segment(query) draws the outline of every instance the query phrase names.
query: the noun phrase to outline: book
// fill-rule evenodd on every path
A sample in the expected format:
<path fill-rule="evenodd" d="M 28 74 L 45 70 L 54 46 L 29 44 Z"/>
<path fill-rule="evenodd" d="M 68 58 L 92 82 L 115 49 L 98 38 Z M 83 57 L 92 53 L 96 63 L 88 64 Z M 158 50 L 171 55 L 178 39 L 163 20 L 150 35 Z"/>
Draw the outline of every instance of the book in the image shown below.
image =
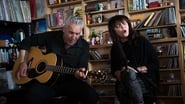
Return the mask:
<path fill-rule="evenodd" d="M 19 1 L 20 6 L 23 19 L 23 22 L 26 22 L 26 15 L 24 11 L 25 11 L 24 3 L 23 2 L 25 1 Z"/>
<path fill-rule="evenodd" d="M 55 13 L 53 13 L 48 16 L 50 16 L 51 26 L 51 27 L 56 26 L 57 26 L 57 20 L 56 15 L 58 14 Z"/>
<path fill-rule="evenodd" d="M 36 21 L 35 32 L 36 33 L 38 33 L 45 32 L 47 28 L 46 25 L 46 20 L 45 19 L 41 19 L 41 20 Z"/>
<path fill-rule="evenodd" d="M 147 26 L 148 24 L 151 20 L 155 14 L 155 12 L 152 12 L 149 17 L 144 24 L 144 26 Z"/>
<path fill-rule="evenodd" d="M 5 18 L 5 21 L 10 21 L 10 10 L 9 9 L 7 0 L 2 0 L 2 2 L 3 6 L 2 4 L 3 8 L 5 15 L 4 14 Z"/>
<path fill-rule="evenodd" d="M 65 20 L 71 16 L 73 16 L 74 9 L 70 6 L 65 10 L 65 15 L 66 13 L 64 20 Z"/>
<path fill-rule="evenodd" d="M 18 0 L 12 0 L 13 4 L 13 7 L 15 11 L 16 17 L 16 21 L 19 22 L 23 22 L 23 17 L 21 11 L 20 5 Z"/>
<path fill-rule="evenodd" d="M 51 27 L 51 19 L 49 18 L 51 18 L 49 13 L 48 15 L 47 13 L 46 18 L 46 25 L 49 27 Z"/>
<path fill-rule="evenodd" d="M 36 18 L 36 0 L 29 0 L 30 4 L 31 16 L 31 18 Z"/>
<path fill-rule="evenodd" d="M 185 37 L 185 27 L 183 26 L 181 26 L 180 29 L 181 29 L 181 33 L 182 35 L 180 36 Z"/>
<path fill-rule="evenodd" d="M 90 59 L 94 60 L 98 60 L 98 57 L 95 55 L 93 50 L 91 51 L 92 50 L 89 51 L 90 55 Z"/>
<path fill-rule="evenodd" d="M 151 20 L 148 24 L 148 28 L 149 27 L 153 26 L 154 23 L 157 18 L 158 18 L 161 11 L 156 11 L 155 14 Z"/>
<path fill-rule="evenodd" d="M 175 9 L 173 8 L 169 8 L 167 9 L 169 13 L 168 19 L 169 17 L 169 21 L 168 24 L 176 24 L 176 16 Z"/>
<path fill-rule="evenodd" d="M 10 18 L 11 21 L 16 22 L 16 18 L 15 13 L 13 7 L 12 0 L 8 0 L 7 3 L 8 1 L 8 5 L 10 12 L 10 17 L 11 19 Z"/>
<path fill-rule="evenodd" d="M 45 8 L 45 4 L 46 0 L 36 0 L 36 18 L 41 18 L 45 16 L 46 14 Z"/>
<path fill-rule="evenodd" d="M 98 60 L 102 59 L 102 57 L 100 53 L 98 51 L 94 50 L 90 50 L 89 52 L 93 60 Z"/>
<path fill-rule="evenodd" d="M 4 17 L 4 11 L 2 6 L 3 4 L 2 5 L 2 0 L 0 0 L 0 20 L 5 20 L 3 19 Z"/>
<path fill-rule="evenodd" d="M 133 1 L 131 0 L 127 0 L 127 6 L 128 4 L 127 8 L 128 6 L 128 11 L 132 11 L 133 9 Z"/>
<path fill-rule="evenodd" d="M 179 0 L 180 9 L 185 9 L 185 0 Z"/>
<path fill-rule="evenodd" d="M 160 11 L 156 19 L 154 20 L 153 25 L 154 26 L 160 25 L 159 24 L 161 20 L 162 16 L 162 13 L 164 12 Z"/>
<path fill-rule="evenodd" d="M 59 11 L 58 9 L 56 14 L 57 22 L 57 26 L 63 26 L 64 24 L 64 10 L 63 9 L 59 9 Z"/>
<path fill-rule="evenodd" d="M 25 12 L 26 16 L 26 22 L 31 22 L 31 13 L 29 1 L 25 0 L 27 1 L 24 1 Z"/>
<path fill-rule="evenodd" d="M 137 28 L 136 29 L 143 27 L 145 22 L 146 22 L 150 15 L 147 15 L 146 18 L 145 18 L 139 23 L 133 28 Z"/>

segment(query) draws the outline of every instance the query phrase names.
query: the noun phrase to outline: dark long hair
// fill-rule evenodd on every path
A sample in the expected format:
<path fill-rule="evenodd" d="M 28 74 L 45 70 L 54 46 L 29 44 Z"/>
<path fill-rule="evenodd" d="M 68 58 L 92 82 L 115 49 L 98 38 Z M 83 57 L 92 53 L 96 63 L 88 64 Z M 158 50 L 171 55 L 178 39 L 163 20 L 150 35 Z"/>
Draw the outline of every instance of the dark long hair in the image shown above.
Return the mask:
<path fill-rule="evenodd" d="M 128 24 L 129 28 L 129 32 L 128 41 L 130 41 L 134 39 L 138 34 L 139 33 L 135 33 L 137 32 L 132 28 L 131 22 L 127 16 L 123 15 L 116 15 L 111 18 L 110 19 L 108 23 L 108 29 L 111 37 L 113 41 L 114 42 L 119 41 L 119 38 L 114 29 L 116 25 L 118 22 L 122 22 L 126 21 Z"/>

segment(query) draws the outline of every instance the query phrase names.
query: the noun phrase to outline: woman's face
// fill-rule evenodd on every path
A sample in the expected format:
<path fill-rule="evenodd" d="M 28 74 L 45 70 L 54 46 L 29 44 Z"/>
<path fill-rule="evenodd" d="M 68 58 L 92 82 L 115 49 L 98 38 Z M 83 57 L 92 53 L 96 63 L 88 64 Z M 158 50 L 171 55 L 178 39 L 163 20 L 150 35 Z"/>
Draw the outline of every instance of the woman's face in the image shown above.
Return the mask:
<path fill-rule="evenodd" d="M 129 33 L 129 27 L 127 22 L 125 21 L 121 22 L 117 22 L 115 27 L 114 28 L 114 29 L 116 33 L 119 37 L 119 38 L 124 39 L 128 37 Z"/>

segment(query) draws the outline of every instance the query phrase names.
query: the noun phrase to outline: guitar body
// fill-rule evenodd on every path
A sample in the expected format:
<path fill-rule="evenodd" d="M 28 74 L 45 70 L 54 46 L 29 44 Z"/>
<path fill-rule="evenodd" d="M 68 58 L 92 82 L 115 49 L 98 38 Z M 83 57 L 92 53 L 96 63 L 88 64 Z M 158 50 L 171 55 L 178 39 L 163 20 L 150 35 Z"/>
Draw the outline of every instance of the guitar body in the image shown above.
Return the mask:
<path fill-rule="evenodd" d="M 27 76 L 23 77 L 21 77 L 18 81 L 16 78 L 16 74 L 19 68 L 20 63 L 20 59 L 18 58 L 15 62 L 14 66 L 13 67 L 13 78 L 16 84 L 22 85 L 20 84 L 25 84 L 33 80 L 37 80 L 38 82 L 52 86 L 56 81 L 60 75 L 60 73 L 71 74 L 72 74 L 78 69 L 60 66 L 57 66 L 57 56 L 53 53 L 43 54 L 39 48 L 35 47 L 31 47 L 31 48 L 28 55 L 27 62 L 28 69 L 27 70 Z M 101 80 L 103 81 L 104 80 L 107 78 L 107 74 L 103 72 L 99 71 L 87 71 L 87 77 L 92 79 Z"/>
<path fill-rule="evenodd" d="M 45 54 L 47 55 L 42 54 L 41 50 L 39 48 L 35 47 L 31 47 L 28 57 L 27 62 L 28 66 L 28 70 L 27 72 L 28 76 L 23 77 L 22 76 L 20 80 L 18 80 L 14 77 L 16 77 L 16 73 L 18 69 L 20 63 L 20 59 L 18 58 L 15 62 L 14 66 L 13 67 L 13 77 L 17 85 L 18 84 L 24 84 L 29 82 L 34 79 L 35 79 L 39 82 L 41 83 L 45 83 L 49 81 L 49 80 L 52 76 L 53 75 L 53 71 L 48 70 L 46 69 L 46 65 L 51 65 L 55 66 L 57 62 L 57 56 L 53 53 Z"/>

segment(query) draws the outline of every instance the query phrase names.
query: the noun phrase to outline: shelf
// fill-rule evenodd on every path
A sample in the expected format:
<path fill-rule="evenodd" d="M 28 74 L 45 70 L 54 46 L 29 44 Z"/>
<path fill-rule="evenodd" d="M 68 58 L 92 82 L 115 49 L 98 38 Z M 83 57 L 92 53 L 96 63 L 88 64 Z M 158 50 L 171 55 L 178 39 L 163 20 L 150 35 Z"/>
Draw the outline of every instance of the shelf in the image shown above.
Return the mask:
<path fill-rule="evenodd" d="M 83 1 L 81 0 L 77 0 L 75 1 L 71 1 L 64 3 L 56 4 L 48 5 L 48 8 L 56 8 L 60 7 L 73 5 L 78 4 L 79 4 Z"/>
<path fill-rule="evenodd" d="M 179 12 L 181 13 L 185 13 L 185 9 L 180 9 Z"/>
<path fill-rule="evenodd" d="M 157 98 L 162 99 L 182 99 L 182 96 L 157 96 Z"/>
<path fill-rule="evenodd" d="M 185 42 L 185 37 L 184 37 L 180 39 L 182 40 L 180 41 Z"/>
<path fill-rule="evenodd" d="M 181 84 L 181 82 L 179 81 L 175 81 L 171 82 L 162 82 L 159 84 L 164 85 L 172 85 Z"/>
<path fill-rule="evenodd" d="M 159 56 L 159 58 L 174 58 L 179 56 L 177 55 L 170 55 L 166 56 Z"/>
<path fill-rule="evenodd" d="M 173 42 L 177 42 L 178 40 L 178 38 L 166 38 L 162 39 L 151 40 L 149 41 L 153 44 L 160 43 L 164 43 Z"/>
<path fill-rule="evenodd" d="M 117 96 L 115 95 L 110 96 L 112 95 L 109 96 L 103 96 L 101 95 L 98 97 L 103 98 L 115 98 Z"/>
<path fill-rule="evenodd" d="M 96 48 L 109 48 L 113 45 L 111 44 L 108 44 L 104 45 L 96 45 L 92 46 L 92 44 L 90 47 L 91 49 Z"/>
<path fill-rule="evenodd" d="M 180 69 L 178 68 L 170 68 L 164 69 L 166 68 L 160 68 L 160 72 L 164 72 L 173 71 L 180 71 Z"/>
<path fill-rule="evenodd" d="M 90 3 L 99 2 L 97 3 L 108 1 L 106 0 L 84 0 L 85 3 Z"/>
<path fill-rule="evenodd" d="M 89 24 L 86 26 L 91 27 L 101 26 L 105 26 L 109 23 L 108 22 L 104 22 L 102 23 L 97 23 Z"/>
<path fill-rule="evenodd" d="M 94 63 L 99 62 L 109 62 L 111 60 L 109 59 L 102 59 L 98 60 L 90 60 L 88 61 Z"/>
<path fill-rule="evenodd" d="M 110 83 L 105 83 L 101 82 L 103 83 L 92 83 L 92 86 L 115 86 L 115 83 L 114 82 Z"/>
<path fill-rule="evenodd" d="M 39 18 L 32 18 L 32 21 L 35 21 L 39 20 L 46 19 L 45 17 L 41 17 Z"/>
<path fill-rule="evenodd" d="M 48 27 L 49 29 L 54 30 L 62 30 L 63 26 L 57 26 L 53 27 Z"/>
<path fill-rule="evenodd" d="M 138 28 L 135 30 L 139 31 L 148 29 L 161 28 L 174 27 L 176 27 L 176 24 L 170 24 L 166 25 L 161 25 L 153 27 L 150 27 Z"/>
<path fill-rule="evenodd" d="M 128 13 L 131 15 L 135 15 L 136 14 L 150 12 L 160 10 L 167 8 L 176 7 L 173 5 L 168 5 L 170 6 L 165 6 L 153 8 L 150 8 L 142 10 L 136 11 L 129 11 Z"/>
<path fill-rule="evenodd" d="M 117 8 L 109 10 L 96 11 L 90 12 L 86 12 L 86 14 L 93 14 L 104 13 L 108 13 L 115 12 L 120 10 L 124 10 L 126 8 L 122 7 L 119 7 L 121 8 Z"/>

